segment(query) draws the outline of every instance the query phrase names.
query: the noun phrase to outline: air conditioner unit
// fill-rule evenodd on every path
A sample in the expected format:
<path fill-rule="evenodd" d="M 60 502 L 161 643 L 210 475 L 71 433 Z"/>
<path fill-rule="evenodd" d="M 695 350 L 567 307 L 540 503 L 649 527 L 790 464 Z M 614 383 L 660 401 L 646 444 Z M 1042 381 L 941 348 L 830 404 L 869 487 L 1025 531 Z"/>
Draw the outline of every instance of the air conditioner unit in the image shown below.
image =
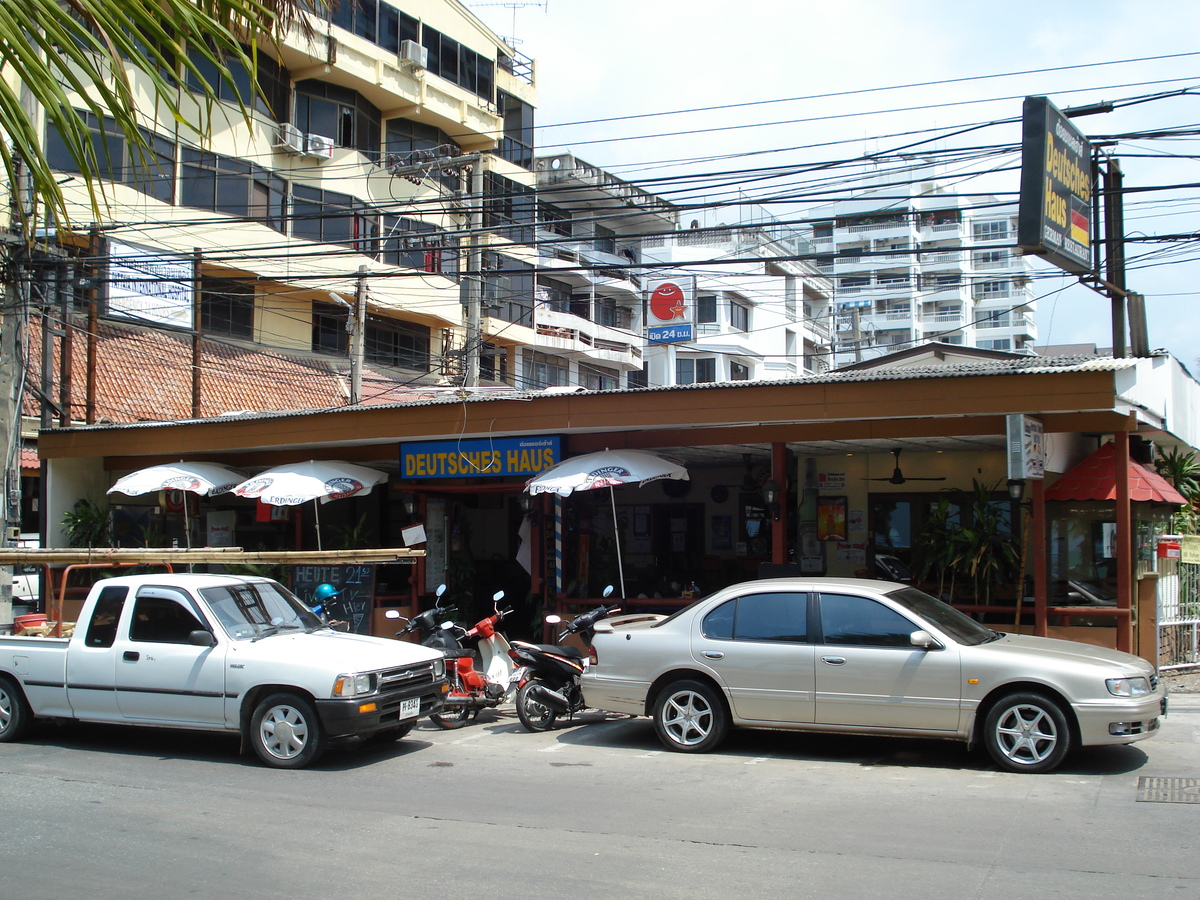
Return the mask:
<path fill-rule="evenodd" d="M 280 124 L 275 147 L 286 152 L 296 154 L 304 152 L 305 148 L 305 136 L 295 125 L 288 123 Z"/>
<path fill-rule="evenodd" d="M 309 157 L 328 159 L 332 157 L 335 144 L 332 138 L 317 134 L 310 133 L 305 136 L 305 155 Z"/>
<path fill-rule="evenodd" d="M 411 40 L 404 40 L 401 45 L 399 56 L 400 61 L 420 68 L 427 68 L 428 60 L 428 50 L 418 42 Z"/>

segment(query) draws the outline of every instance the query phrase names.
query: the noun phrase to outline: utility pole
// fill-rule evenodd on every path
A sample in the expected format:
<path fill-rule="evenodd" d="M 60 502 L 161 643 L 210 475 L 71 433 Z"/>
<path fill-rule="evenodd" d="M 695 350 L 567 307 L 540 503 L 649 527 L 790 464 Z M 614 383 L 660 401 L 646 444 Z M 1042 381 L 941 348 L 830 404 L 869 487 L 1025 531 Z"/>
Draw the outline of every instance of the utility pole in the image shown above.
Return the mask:
<path fill-rule="evenodd" d="M 1126 293 L 1123 223 L 1122 173 L 1117 159 L 1110 157 L 1104 175 L 1104 193 L 1103 202 L 1105 214 L 1105 287 L 1110 299 L 1112 325 L 1113 356 L 1118 359 L 1127 356 L 1126 333 Z"/>
<path fill-rule="evenodd" d="M 351 312 L 350 345 L 351 381 L 350 401 L 353 406 L 362 402 L 362 374 L 365 357 L 366 291 L 365 286 L 367 267 L 362 264 L 358 270 L 355 305 Z"/>
<path fill-rule="evenodd" d="M 464 387 L 478 387 L 482 338 L 482 270 L 481 231 L 483 226 L 484 182 L 483 161 L 482 156 L 477 156 L 472 167 L 471 197 L 472 203 L 469 221 L 469 237 L 468 272 L 466 288 L 467 310 L 467 333 Z"/>

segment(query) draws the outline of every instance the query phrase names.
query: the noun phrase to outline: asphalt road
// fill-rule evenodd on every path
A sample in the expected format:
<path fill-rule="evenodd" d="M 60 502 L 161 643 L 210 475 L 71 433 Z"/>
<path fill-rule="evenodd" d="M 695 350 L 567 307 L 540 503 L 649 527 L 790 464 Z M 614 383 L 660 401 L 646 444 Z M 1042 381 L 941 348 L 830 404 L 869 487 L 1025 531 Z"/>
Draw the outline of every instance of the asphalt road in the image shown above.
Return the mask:
<path fill-rule="evenodd" d="M 312 769 L 292 772 L 267 769 L 237 754 L 237 739 L 221 736 L 98 726 L 43 726 L 23 745 L 0 745 L 0 802 L 5 830 L 0 852 L 0 896 L 8 898 L 346 897 L 463 898 L 840 898 L 1187 898 L 1200 896 L 1200 803 L 1139 801 L 1139 779 L 1187 779 L 1200 786 L 1200 695 L 1174 695 L 1171 713 L 1158 737 L 1129 747 L 1081 751 L 1054 775 L 1024 776 L 994 771 L 985 754 L 956 743 L 737 732 L 719 752 L 699 757 L 662 751 L 647 720 L 585 714 L 584 723 L 541 735 L 526 734 L 511 712 L 484 712 L 476 725 L 448 733 L 423 722 L 403 743 L 337 747 Z"/>

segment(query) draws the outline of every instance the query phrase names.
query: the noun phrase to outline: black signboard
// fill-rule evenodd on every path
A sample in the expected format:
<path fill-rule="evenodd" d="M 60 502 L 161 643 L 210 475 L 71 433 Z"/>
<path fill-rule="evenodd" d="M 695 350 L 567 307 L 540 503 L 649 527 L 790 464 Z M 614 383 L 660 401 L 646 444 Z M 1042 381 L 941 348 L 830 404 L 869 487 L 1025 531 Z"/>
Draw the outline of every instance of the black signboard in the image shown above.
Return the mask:
<path fill-rule="evenodd" d="M 1022 159 L 1018 228 L 1018 243 L 1024 252 L 1040 255 L 1058 267 L 1078 275 L 1092 272 L 1092 208 L 1093 178 L 1090 143 L 1046 97 L 1026 97 L 1023 107 Z"/>
<path fill-rule="evenodd" d="M 293 566 L 291 570 L 290 589 L 305 603 L 311 607 L 314 603 L 314 592 L 318 585 L 325 583 L 331 584 L 339 591 L 338 595 L 324 602 L 324 612 L 327 619 L 347 622 L 349 631 L 365 634 L 370 634 L 375 584 L 375 566 L 366 564 Z"/>

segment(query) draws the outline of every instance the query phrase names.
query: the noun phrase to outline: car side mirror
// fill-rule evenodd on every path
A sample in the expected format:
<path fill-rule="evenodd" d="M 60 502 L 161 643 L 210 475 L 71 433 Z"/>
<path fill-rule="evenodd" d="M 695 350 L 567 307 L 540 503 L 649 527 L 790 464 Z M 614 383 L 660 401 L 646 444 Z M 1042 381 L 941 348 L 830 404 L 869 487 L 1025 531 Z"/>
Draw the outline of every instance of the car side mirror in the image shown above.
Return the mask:
<path fill-rule="evenodd" d="M 913 646 L 928 650 L 938 647 L 938 643 L 929 632 L 922 630 L 918 630 L 911 633 L 910 637 L 910 641 Z"/>
<path fill-rule="evenodd" d="M 216 641 L 214 635 L 209 631 L 202 629 L 191 630 L 188 636 L 188 644 L 203 647 L 211 647 L 215 645 Z"/>

